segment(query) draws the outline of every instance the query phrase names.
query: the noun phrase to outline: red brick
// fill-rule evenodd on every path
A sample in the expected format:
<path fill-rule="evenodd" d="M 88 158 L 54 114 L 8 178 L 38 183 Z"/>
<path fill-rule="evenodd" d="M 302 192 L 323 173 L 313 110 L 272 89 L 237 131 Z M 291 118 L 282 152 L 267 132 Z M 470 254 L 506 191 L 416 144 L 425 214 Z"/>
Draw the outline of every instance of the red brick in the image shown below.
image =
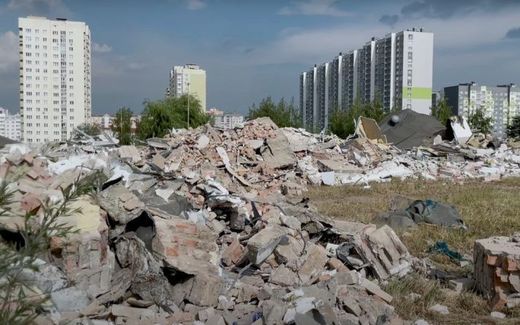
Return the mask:
<path fill-rule="evenodd" d="M 498 258 L 497 256 L 489 255 L 488 254 L 486 262 L 487 264 L 492 266 L 496 265 L 497 260 Z"/>

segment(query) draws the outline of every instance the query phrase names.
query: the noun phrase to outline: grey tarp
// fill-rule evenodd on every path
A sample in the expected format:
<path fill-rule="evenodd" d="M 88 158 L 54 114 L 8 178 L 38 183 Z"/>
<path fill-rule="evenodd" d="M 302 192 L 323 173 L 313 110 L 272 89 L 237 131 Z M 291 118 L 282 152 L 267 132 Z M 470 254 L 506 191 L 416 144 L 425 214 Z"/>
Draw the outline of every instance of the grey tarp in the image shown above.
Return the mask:
<path fill-rule="evenodd" d="M 456 227 L 465 228 L 464 223 L 457 210 L 454 206 L 445 204 L 431 200 L 416 200 L 408 206 L 408 208 L 401 210 L 395 210 L 380 216 L 380 220 L 395 229 L 413 227 L 419 223 L 423 223 L 434 224 L 449 227 Z"/>
<path fill-rule="evenodd" d="M 431 144 L 434 137 L 439 134 L 443 134 L 446 129 L 435 117 L 410 110 L 403 110 L 395 114 L 387 116 L 380 124 L 381 131 L 386 137 L 388 142 L 393 144 L 400 149 L 407 149 L 423 145 L 424 144 Z M 399 117 L 399 121 L 395 124 L 392 120 L 392 115 L 396 115 Z"/>

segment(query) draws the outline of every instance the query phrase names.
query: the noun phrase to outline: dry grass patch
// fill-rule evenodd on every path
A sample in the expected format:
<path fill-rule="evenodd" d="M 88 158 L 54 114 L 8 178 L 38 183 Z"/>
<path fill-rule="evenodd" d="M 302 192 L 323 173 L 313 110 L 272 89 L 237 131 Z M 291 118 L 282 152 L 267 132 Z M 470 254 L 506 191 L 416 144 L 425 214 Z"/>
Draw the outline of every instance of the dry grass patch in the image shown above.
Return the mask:
<path fill-rule="evenodd" d="M 463 276 L 472 272 L 471 267 L 463 268 L 452 262 L 446 256 L 429 254 L 428 250 L 435 242 L 441 240 L 447 242 L 450 248 L 472 256 L 474 240 L 497 235 L 508 236 L 520 230 L 520 202 L 518 194 L 520 187 L 520 178 L 514 178 L 488 183 L 472 181 L 463 184 L 456 184 L 449 182 L 431 182 L 419 180 L 409 181 L 396 181 L 380 184 L 374 184 L 368 189 L 350 186 L 340 187 L 312 187 L 307 195 L 320 212 L 334 218 L 368 223 L 373 222 L 375 217 L 390 210 L 390 201 L 399 194 L 413 199 L 430 199 L 454 205 L 468 227 L 467 231 L 423 224 L 416 229 L 398 233 L 412 255 L 419 257 L 428 257 L 435 262 L 436 266 L 445 271 Z M 445 288 L 438 282 L 414 274 L 402 279 L 392 280 L 384 289 L 394 296 L 393 304 L 400 316 L 410 320 L 425 318 L 436 324 L 495 324 L 499 322 L 489 317 L 490 310 L 485 299 L 472 292 L 457 294 Z M 451 314 L 444 316 L 429 312 L 428 308 L 437 303 L 445 305 L 449 308 Z M 520 309 L 507 311 L 511 318 L 499 323 L 507 324 L 520 323 Z M 420 298 L 413 300 L 409 294 L 419 294 Z"/>
<path fill-rule="evenodd" d="M 389 210 L 390 201 L 397 195 L 401 195 L 415 199 L 431 199 L 454 205 L 458 210 L 462 218 L 468 227 L 467 231 L 422 224 L 418 229 L 409 231 L 400 235 L 412 254 L 419 257 L 427 255 L 427 250 L 438 240 L 446 241 L 451 248 L 466 254 L 472 254 L 473 243 L 477 239 L 497 235 L 509 236 L 516 231 L 520 231 L 520 201 L 517 194 L 520 189 L 520 178 L 488 183 L 473 181 L 462 184 L 456 184 L 449 182 L 430 182 L 417 180 L 411 181 L 396 181 L 379 184 L 374 184 L 368 189 L 350 186 L 338 187 L 312 187 L 307 194 L 311 200 L 323 214 L 339 219 L 369 223 L 374 221 L 375 217 Z"/>

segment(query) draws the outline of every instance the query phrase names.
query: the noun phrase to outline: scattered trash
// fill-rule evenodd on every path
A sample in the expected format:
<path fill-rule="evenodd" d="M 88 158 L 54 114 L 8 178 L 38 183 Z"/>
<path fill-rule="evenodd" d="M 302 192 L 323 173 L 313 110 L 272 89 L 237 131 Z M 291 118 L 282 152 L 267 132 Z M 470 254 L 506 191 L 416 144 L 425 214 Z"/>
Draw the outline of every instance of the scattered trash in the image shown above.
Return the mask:
<path fill-rule="evenodd" d="M 464 258 L 459 252 L 451 250 L 446 242 L 442 241 L 437 241 L 429 250 L 430 253 L 439 253 L 444 255 L 448 257 L 453 261 L 459 262 L 463 260 L 464 260 Z"/>

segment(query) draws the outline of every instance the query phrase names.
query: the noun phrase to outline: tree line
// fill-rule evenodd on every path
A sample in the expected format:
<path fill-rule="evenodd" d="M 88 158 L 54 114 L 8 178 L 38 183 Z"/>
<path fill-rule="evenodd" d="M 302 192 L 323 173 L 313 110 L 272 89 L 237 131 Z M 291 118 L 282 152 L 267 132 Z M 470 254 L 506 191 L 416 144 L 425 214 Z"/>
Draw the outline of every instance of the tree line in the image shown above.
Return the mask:
<path fill-rule="evenodd" d="M 125 106 L 118 110 L 113 121 L 112 130 L 122 145 L 130 144 L 138 140 L 143 140 L 154 137 L 163 137 L 171 132 L 172 128 L 195 128 L 210 122 L 212 118 L 204 112 L 198 99 L 190 94 L 182 96 L 144 102 L 144 110 L 134 132 L 132 128 L 132 120 L 133 112 Z M 387 116 L 398 113 L 400 109 L 395 108 L 388 112 L 383 107 L 380 101 L 376 100 L 365 103 L 356 99 L 348 110 L 344 110 L 337 107 L 330 112 L 327 133 L 332 133 L 344 139 L 355 132 L 355 124 L 360 116 L 372 118 L 379 123 Z M 262 117 L 269 117 L 278 127 L 292 127 L 299 128 L 303 127 L 303 120 L 299 110 L 294 103 L 294 99 L 287 101 L 283 98 L 276 102 L 269 96 L 260 101 L 258 105 L 254 104 L 250 106 L 246 118 L 251 119 Z M 468 123 L 474 132 L 488 133 L 492 132 L 492 118 L 485 115 L 484 109 L 480 107 L 469 114 Z M 442 125 L 447 125 L 454 112 L 444 97 L 440 102 L 431 107 L 431 114 L 440 121 Z M 512 122 L 507 129 L 507 135 L 511 138 L 520 138 L 520 116 L 512 118 Z M 101 131 L 98 126 L 86 124 L 79 128 L 84 132 L 91 135 L 98 135 Z M 317 134 L 323 130 L 308 130 Z"/>

